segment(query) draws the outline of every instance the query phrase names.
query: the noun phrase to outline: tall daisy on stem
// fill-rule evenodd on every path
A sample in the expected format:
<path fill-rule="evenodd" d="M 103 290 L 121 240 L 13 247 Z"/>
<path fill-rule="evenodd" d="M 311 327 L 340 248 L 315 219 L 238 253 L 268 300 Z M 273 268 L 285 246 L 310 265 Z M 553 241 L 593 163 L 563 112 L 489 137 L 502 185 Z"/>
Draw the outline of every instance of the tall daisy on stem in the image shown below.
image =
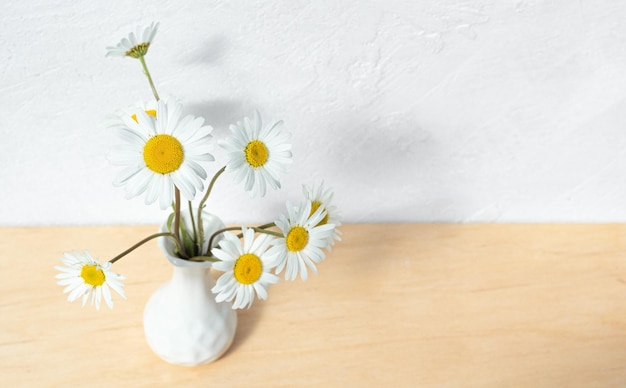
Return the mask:
<path fill-rule="evenodd" d="M 112 163 L 127 166 L 118 176 L 114 184 L 126 187 L 128 199 L 146 192 L 146 204 L 153 203 L 158 197 L 160 206 L 163 210 L 174 203 L 174 219 L 173 236 L 178 246 L 184 248 L 179 252 L 183 258 L 187 258 L 199 252 L 186 252 L 180 236 L 181 214 L 181 192 L 189 202 L 189 208 L 197 190 L 203 191 L 203 180 L 207 177 L 206 172 L 199 162 L 215 160 L 209 152 L 212 127 L 203 125 L 204 119 L 191 116 L 181 117 L 182 105 L 173 101 L 163 103 L 160 99 L 144 58 L 160 24 L 154 22 L 147 28 L 137 27 L 136 32 L 123 39 L 115 46 L 107 47 L 107 56 L 126 56 L 139 59 L 158 105 L 155 111 L 139 111 L 131 117 L 132 121 L 127 117 L 121 117 L 122 125 L 117 125 L 119 134 L 128 143 L 113 152 L 110 157 Z"/>
<path fill-rule="evenodd" d="M 144 58 L 155 36 L 159 26 L 159 23 L 153 22 L 150 26 L 146 27 L 137 26 L 135 33 L 131 32 L 127 38 L 123 38 L 117 45 L 107 47 L 107 51 L 106 56 L 127 56 L 132 58 L 139 59 L 142 65 L 144 72 L 148 79 L 154 95 L 157 100 L 159 100 L 157 92 L 149 72 Z"/>

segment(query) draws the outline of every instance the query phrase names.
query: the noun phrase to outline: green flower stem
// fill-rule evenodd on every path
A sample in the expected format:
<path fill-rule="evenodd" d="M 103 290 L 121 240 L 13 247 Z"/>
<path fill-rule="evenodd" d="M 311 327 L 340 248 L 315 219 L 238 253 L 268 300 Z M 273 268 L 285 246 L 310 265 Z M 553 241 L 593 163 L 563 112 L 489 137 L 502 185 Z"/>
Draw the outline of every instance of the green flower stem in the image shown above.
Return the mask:
<path fill-rule="evenodd" d="M 157 101 L 161 100 L 160 99 L 157 92 L 154 84 L 148 69 L 143 55 L 142 55 L 137 59 L 139 59 L 142 65 L 145 74 L 148 80 L 152 90 L 154 96 Z"/>
<path fill-rule="evenodd" d="M 196 244 L 197 248 L 197 252 L 201 252 L 201 242 L 198 242 L 198 238 L 195 220 L 194 221 L 194 216 L 192 206 L 192 202 L 188 200 L 188 208 L 192 226 L 193 234 L 193 239 Z"/>
<path fill-rule="evenodd" d="M 210 256 L 211 252 L 211 248 L 214 240 L 216 236 L 222 233 L 229 231 L 238 230 L 242 230 L 242 226 L 234 226 L 232 227 L 228 227 L 218 230 L 212 234 L 209 240 L 209 244 L 208 249 L 209 250 L 208 255 Z M 278 237 L 284 237 L 282 233 L 267 230 L 263 228 L 257 227 L 251 227 L 255 232 L 272 235 Z M 244 236 L 240 233 L 238 236 L 240 238 Z M 261 225 L 264 226 L 266 225 Z"/>
<path fill-rule="evenodd" d="M 162 237 L 173 237 L 174 241 L 180 250 L 180 243 L 175 239 L 173 234 L 168 232 L 163 232 L 161 233 L 154 234 L 145 238 L 129 248 L 115 257 L 108 262 L 114 263 L 147 242 L 155 238 Z"/>
<path fill-rule="evenodd" d="M 241 226 L 235 226 L 233 227 L 228 227 L 221 229 L 218 230 L 212 234 L 209 240 L 208 249 L 208 256 L 210 256 L 211 251 L 213 243 L 214 240 L 216 236 L 227 231 L 236 230 L 241 230 Z"/>
<path fill-rule="evenodd" d="M 216 262 L 221 261 L 221 260 L 215 257 L 209 256 L 195 256 L 188 259 L 189 261 L 198 262 Z"/>
<path fill-rule="evenodd" d="M 221 174 L 225 172 L 226 168 L 226 166 L 224 166 L 214 175 L 202 200 L 201 201 L 199 207 L 199 215 L 204 205 L 208 198 L 217 179 Z"/>
<path fill-rule="evenodd" d="M 199 204 L 197 212 L 197 220 L 199 237 L 198 242 L 200 248 L 199 252 L 201 253 L 202 244 L 204 240 L 204 231 L 202 217 L 202 211 L 209 196 L 218 177 L 226 170 L 226 166 L 224 166 L 214 175 L 210 183 L 204 196 Z M 207 249 L 208 249 L 207 253 L 210 253 L 211 249 L 211 244 L 209 244 Z"/>
<path fill-rule="evenodd" d="M 266 233 L 269 231 L 264 231 L 264 229 L 270 228 L 275 226 L 277 225 L 273 222 L 271 223 L 269 223 L 258 226 L 254 228 L 253 229 L 258 232 L 263 233 L 270 234 L 274 234 L 272 233 Z M 239 233 L 237 236 L 238 238 L 242 238 L 243 237 L 243 233 Z M 281 237 L 283 236 L 281 235 L 277 235 Z"/>
<path fill-rule="evenodd" d="M 252 228 L 255 232 L 272 235 L 273 236 L 280 237 L 284 237 L 284 235 L 282 233 L 268 230 L 259 228 L 257 227 L 253 227 L 255 228 Z"/>
<path fill-rule="evenodd" d="M 173 234 L 179 249 L 179 253 L 183 259 L 189 258 L 185 250 L 183 245 L 181 244 L 180 233 L 180 223 L 181 213 L 180 209 L 181 207 L 180 190 L 175 186 L 175 210 Z"/>

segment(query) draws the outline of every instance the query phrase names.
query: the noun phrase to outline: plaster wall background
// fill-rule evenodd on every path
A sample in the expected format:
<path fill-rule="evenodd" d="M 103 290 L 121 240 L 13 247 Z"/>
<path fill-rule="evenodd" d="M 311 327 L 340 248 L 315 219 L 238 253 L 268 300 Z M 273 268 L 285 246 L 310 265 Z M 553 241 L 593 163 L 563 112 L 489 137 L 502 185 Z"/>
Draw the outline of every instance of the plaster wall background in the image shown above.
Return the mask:
<path fill-rule="evenodd" d="M 120 168 L 110 165 L 105 154 L 120 141 L 99 126 L 107 114 L 152 96 L 138 61 L 128 58 L 104 58 L 105 46 L 114 45 L 138 24 L 162 23 L 146 60 L 161 94 L 182 98 L 188 113 L 204 116 L 218 138 L 228 133 L 228 125 L 258 109 L 265 119 L 280 118 L 293 134 L 294 162 L 290 173 L 282 178 L 283 189 L 261 199 L 249 197 L 227 177 L 219 180 L 209 206 L 227 222 L 271 222 L 283 209 L 285 200 L 299 201 L 302 183 L 311 184 L 323 180 L 335 189 L 335 203 L 341 210 L 345 222 L 626 222 L 626 2 L 617 0 L 579 1 L 396 0 L 356 1 L 120 1 L 28 0 L 1 2 L 0 20 L 0 225 L 160 223 L 166 215 L 157 205 L 145 206 L 142 197 L 124 200 L 124 190 L 110 184 Z M 208 172 L 221 168 L 216 162 Z"/>

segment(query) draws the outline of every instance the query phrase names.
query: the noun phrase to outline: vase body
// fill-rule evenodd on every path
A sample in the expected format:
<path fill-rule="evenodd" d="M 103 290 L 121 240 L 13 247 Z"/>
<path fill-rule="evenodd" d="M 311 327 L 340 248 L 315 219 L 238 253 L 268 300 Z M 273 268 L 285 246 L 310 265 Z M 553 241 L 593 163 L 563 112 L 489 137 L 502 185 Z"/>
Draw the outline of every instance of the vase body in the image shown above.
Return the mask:
<path fill-rule="evenodd" d="M 209 363 L 219 358 L 230 347 L 236 331 L 237 317 L 231 303 L 217 303 L 211 289 L 215 284 L 210 272 L 211 262 L 191 262 L 174 257 L 174 245 L 170 238 L 160 238 L 159 245 L 173 268 L 172 277 L 152 294 L 146 305 L 143 318 L 145 335 L 150 348 L 162 359 L 173 364 L 185 366 L 194 366 Z M 203 220 L 206 240 L 217 230 L 224 227 L 223 223 L 216 217 L 204 211 Z M 162 225 L 161 231 L 167 231 L 166 226 Z M 184 215 L 182 222 L 188 222 Z"/>

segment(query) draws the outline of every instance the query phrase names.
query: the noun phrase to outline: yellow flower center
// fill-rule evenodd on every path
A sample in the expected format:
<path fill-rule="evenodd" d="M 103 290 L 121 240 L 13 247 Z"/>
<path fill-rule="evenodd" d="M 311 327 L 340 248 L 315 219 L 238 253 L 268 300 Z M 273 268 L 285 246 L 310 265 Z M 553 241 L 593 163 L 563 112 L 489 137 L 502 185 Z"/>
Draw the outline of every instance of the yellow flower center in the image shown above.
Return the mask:
<path fill-rule="evenodd" d="M 319 208 L 322 204 L 318 201 L 312 201 L 311 206 L 311 211 L 309 217 L 319 209 Z M 323 218 L 316 226 L 324 225 L 327 224 L 328 220 L 328 212 L 326 212 L 326 214 Z"/>
<path fill-rule="evenodd" d="M 184 159 L 184 153 L 182 145 L 175 137 L 165 134 L 159 134 L 149 139 L 144 146 L 143 157 L 147 167 L 154 172 L 162 174 L 167 174 L 176 171 L 180 166 Z"/>
<path fill-rule="evenodd" d="M 156 118 L 156 110 L 150 109 L 152 110 L 147 110 L 144 112 L 148 115 Z M 136 122 L 138 122 L 136 114 L 134 114 L 130 117 Z"/>
<path fill-rule="evenodd" d="M 259 257 L 251 253 L 247 253 L 239 257 L 235 263 L 233 271 L 234 271 L 234 276 L 237 281 L 242 284 L 248 285 L 253 283 L 259 279 L 261 275 L 262 271 L 262 263 Z"/>
<path fill-rule="evenodd" d="M 100 269 L 95 265 L 86 265 L 82 267 L 80 276 L 81 276 L 86 284 L 93 286 L 101 286 L 105 281 L 105 276 L 104 271 Z"/>
<path fill-rule="evenodd" d="M 306 247 L 309 237 L 309 233 L 304 227 L 300 226 L 295 226 L 290 229 L 285 239 L 287 248 L 290 252 L 296 252 L 300 251 Z"/>
<path fill-rule="evenodd" d="M 244 151 L 247 162 L 253 167 L 256 168 L 263 166 L 266 162 L 268 158 L 269 154 L 268 150 L 264 143 L 258 140 L 254 140 L 249 142 Z"/>
<path fill-rule="evenodd" d="M 147 54 L 150 43 L 148 42 L 143 42 L 133 47 L 127 51 L 125 53 L 126 56 L 129 56 L 137 59 Z"/>

